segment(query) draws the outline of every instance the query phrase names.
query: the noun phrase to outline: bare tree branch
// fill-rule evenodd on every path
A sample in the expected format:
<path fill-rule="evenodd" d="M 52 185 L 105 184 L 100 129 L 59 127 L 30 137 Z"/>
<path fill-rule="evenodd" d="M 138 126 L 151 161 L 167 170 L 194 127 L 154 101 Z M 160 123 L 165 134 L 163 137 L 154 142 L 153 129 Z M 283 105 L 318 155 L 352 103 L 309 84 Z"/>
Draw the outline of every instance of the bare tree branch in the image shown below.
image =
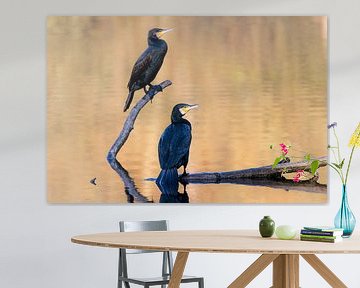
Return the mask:
<path fill-rule="evenodd" d="M 310 171 L 310 166 L 308 161 L 301 161 L 299 162 L 292 162 L 280 164 L 273 168 L 271 165 L 241 170 L 237 170 L 224 172 L 204 172 L 189 174 L 182 177 L 182 180 L 189 183 L 205 183 L 208 181 L 216 182 L 220 183 L 226 180 L 243 179 L 281 179 L 284 171 L 287 173 L 295 172 L 299 170 Z M 327 157 L 324 156 L 317 159 L 319 162 L 319 167 L 327 166 Z"/>
<path fill-rule="evenodd" d="M 107 156 L 107 160 L 111 166 L 111 163 L 116 157 L 118 153 L 124 144 L 127 140 L 131 132 L 134 128 L 134 123 L 139 113 L 144 106 L 150 101 L 151 101 L 156 94 L 164 90 L 164 89 L 172 84 L 171 80 L 166 80 L 161 83 L 157 85 L 152 86 L 148 93 L 140 99 L 132 109 L 127 118 L 124 124 L 123 128 L 115 142 L 110 149 Z"/>
<path fill-rule="evenodd" d="M 152 202 L 147 199 L 137 188 L 133 180 L 130 176 L 126 169 L 117 161 L 116 157 L 118 153 L 127 140 L 131 132 L 134 128 L 134 124 L 137 117 L 142 108 L 150 101 L 151 101 L 156 94 L 164 90 L 164 89 L 172 84 L 172 81 L 166 80 L 159 84 L 160 85 L 152 86 L 151 88 L 136 104 L 132 109 L 128 116 L 120 133 L 116 140 L 110 149 L 107 156 L 107 160 L 110 165 L 114 171 L 116 171 L 124 183 L 125 193 L 128 198 L 128 202 L 132 203 L 135 200 L 141 203 L 145 203 Z"/>

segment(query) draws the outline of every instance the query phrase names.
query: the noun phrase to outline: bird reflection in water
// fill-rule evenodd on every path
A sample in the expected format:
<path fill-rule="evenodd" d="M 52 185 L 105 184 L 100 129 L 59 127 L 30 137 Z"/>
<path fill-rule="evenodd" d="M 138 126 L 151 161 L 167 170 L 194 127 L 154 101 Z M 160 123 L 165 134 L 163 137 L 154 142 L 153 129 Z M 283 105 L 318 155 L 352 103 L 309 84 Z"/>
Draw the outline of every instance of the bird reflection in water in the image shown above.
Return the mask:
<path fill-rule="evenodd" d="M 177 177 L 170 177 L 166 179 L 163 178 L 161 182 L 156 181 L 157 186 L 161 192 L 160 203 L 189 203 L 189 197 L 186 191 L 186 185 L 182 183 L 181 183 L 183 187 L 183 193 L 179 193 L 179 183 L 177 175 L 175 176 Z"/>

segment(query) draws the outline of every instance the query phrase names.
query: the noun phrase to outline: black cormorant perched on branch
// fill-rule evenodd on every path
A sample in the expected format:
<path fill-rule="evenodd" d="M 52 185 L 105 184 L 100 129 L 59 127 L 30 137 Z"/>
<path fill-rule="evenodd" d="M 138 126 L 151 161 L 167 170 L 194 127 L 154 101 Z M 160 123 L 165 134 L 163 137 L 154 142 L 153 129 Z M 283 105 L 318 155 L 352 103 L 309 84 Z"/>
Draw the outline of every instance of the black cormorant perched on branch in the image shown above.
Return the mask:
<path fill-rule="evenodd" d="M 189 151 L 192 137 L 191 130 L 191 123 L 183 117 L 186 113 L 199 106 L 197 104 L 193 105 L 185 104 L 176 104 L 172 111 L 171 118 L 171 124 L 166 128 L 161 137 L 158 146 L 158 153 L 161 171 L 156 181 L 159 185 L 164 182 L 178 180 L 178 176 L 177 169 L 183 166 L 184 170 L 183 175 L 186 175 L 186 169 L 189 158 Z"/>
<path fill-rule="evenodd" d="M 124 106 L 124 112 L 128 109 L 132 101 L 134 94 L 136 90 L 144 89 L 145 93 L 147 93 L 146 87 L 147 85 L 152 86 L 151 83 L 155 78 L 161 67 L 168 48 L 167 44 L 164 40 L 160 39 L 164 34 L 172 30 L 173 29 L 167 29 L 153 28 L 148 33 L 148 47 L 142 54 L 138 59 L 134 65 L 128 85 L 129 93 Z"/>

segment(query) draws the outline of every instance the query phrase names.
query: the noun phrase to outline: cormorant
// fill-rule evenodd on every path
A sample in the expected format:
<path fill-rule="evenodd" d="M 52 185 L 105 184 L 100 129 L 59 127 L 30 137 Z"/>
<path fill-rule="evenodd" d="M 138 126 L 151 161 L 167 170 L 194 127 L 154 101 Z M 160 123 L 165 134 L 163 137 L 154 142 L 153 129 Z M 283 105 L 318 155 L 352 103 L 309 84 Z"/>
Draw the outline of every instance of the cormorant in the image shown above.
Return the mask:
<path fill-rule="evenodd" d="M 134 65 L 128 85 L 129 93 L 124 106 L 124 112 L 128 109 L 132 101 L 134 94 L 136 90 L 144 89 L 145 93 L 147 93 L 146 86 L 149 85 L 151 89 L 151 82 L 154 80 L 162 65 L 163 61 L 168 49 L 167 44 L 164 40 L 160 39 L 164 34 L 172 30 L 173 29 L 168 29 L 152 28 L 148 33 L 148 48 L 143 52 Z"/>
<path fill-rule="evenodd" d="M 161 137 L 158 146 L 158 153 L 161 171 L 156 181 L 159 184 L 166 182 L 172 179 L 178 179 L 177 169 L 183 166 L 184 170 L 183 175 L 186 175 L 186 169 L 189 158 L 189 151 L 192 137 L 191 130 L 191 123 L 183 117 L 186 113 L 199 106 L 197 104 L 193 105 L 185 104 L 178 104 L 173 107 L 171 118 L 171 124 L 166 128 Z"/>

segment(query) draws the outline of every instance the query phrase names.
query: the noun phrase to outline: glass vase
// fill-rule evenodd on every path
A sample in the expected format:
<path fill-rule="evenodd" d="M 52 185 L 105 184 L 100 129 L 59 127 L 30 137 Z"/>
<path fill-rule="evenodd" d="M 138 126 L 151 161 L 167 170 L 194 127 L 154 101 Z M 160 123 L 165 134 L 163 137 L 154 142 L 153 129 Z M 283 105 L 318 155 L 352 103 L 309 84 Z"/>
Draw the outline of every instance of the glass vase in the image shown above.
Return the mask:
<path fill-rule="evenodd" d="M 356 221 L 355 217 L 350 208 L 348 202 L 347 192 L 347 188 L 346 185 L 343 185 L 342 192 L 342 199 L 340 208 L 335 218 L 334 223 L 335 227 L 338 228 L 342 228 L 343 230 L 343 237 L 347 237 L 346 238 L 351 236 L 353 232 L 355 227 Z"/>

